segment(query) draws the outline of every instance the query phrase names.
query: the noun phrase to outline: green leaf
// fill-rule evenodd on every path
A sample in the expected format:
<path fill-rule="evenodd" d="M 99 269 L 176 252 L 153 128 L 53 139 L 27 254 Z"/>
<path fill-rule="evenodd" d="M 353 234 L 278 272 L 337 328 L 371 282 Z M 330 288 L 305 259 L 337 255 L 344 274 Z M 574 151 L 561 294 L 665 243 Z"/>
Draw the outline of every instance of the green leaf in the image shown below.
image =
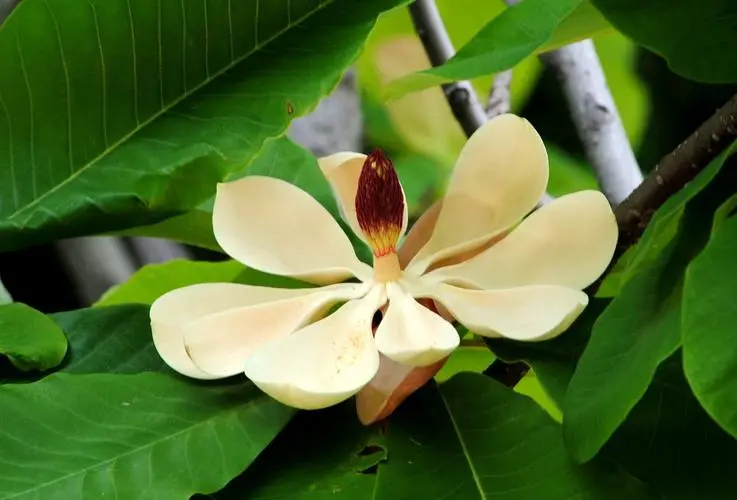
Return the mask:
<path fill-rule="evenodd" d="M 122 305 L 86 309 L 58 314 L 53 317 L 69 336 L 70 352 L 62 371 L 30 384 L 0 386 L 0 405 L 3 409 L 3 425 L 0 429 L 0 449 L 13 449 L 13 460 L 4 462 L 0 476 L 0 498 L 57 498 L 186 499 L 196 492 L 214 492 L 247 467 L 287 423 L 295 412 L 264 395 L 249 382 L 233 380 L 206 383 L 186 379 L 173 373 L 158 356 L 151 340 L 147 305 Z"/>
<path fill-rule="evenodd" d="M 524 361 L 532 367 L 539 382 L 546 393 L 556 405 L 558 409 L 562 409 L 566 392 L 577 363 L 589 340 L 594 323 L 609 304 L 611 300 L 592 298 L 584 311 L 566 331 L 556 338 L 547 341 L 530 343 L 512 341 L 504 339 L 487 339 L 487 343 L 496 356 L 508 362 Z"/>
<path fill-rule="evenodd" d="M 737 243 L 737 218 L 731 217 L 724 222 L 701 254 L 692 262 L 687 271 L 684 287 L 683 322 L 683 353 L 685 374 L 696 396 L 710 415 L 726 430 L 737 438 L 737 345 L 734 340 L 734 326 L 737 322 L 737 311 L 734 305 L 737 288 L 734 279 L 737 269 L 734 257 Z"/>
<path fill-rule="evenodd" d="M 388 457 L 384 439 L 377 426 L 367 427 L 360 424 L 356 415 L 355 404 L 350 401 L 329 409 L 315 412 L 301 412 L 246 471 L 221 491 L 210 497 L 217 500 L 265 499 L 276 500 L 317 500 L 321 499 L 372 500 L 377 498 L 374 493 L 376 481 L 376 466 Z"/>
<path fill-rule="evenodd" d="M 612 25 L 639 44 L 659 54 L 667 60 L 669 68 L 680 75 L 693 80 L 712 83 L 727 83 L 737 81 L 737 53 L 722 49 L 732 43 L 737 26 L 737 5 L 731 0 L 713 0 L 706 2 L 695 0 L 681 0 L 677 2 L 666 0 L 652 0 L 645 2 L 638 0 L 590 0 Z"/>
<path fill-rule="evenodd" d="M 526 0 L 507 9 L 488 23 L 444 65 L 400 78 L 391 83 L 386 90 L 386 98 L 396 98 L 410 92 L 421 90 L 448 82 L 496 73 L 512 68 L 528 56 L 593 36 L 610 27 L 599 13 L 585 0 Z"/>
<path fill-rule="evenodd" d="M 520 395 L 482 375 L 466 373 L 456 376 L 438 388 L 432 384 L 416 394 L 402 406 L 388 424 L 387 435 L 388 461 L 379 465 L 376 498 L 413 498 L 506 499 L 533 498 L 537 499 L 582 498 L 588 499 L 643 498 L 635 480 L 605 463 L 576 465 L 567 457 L 560 435 L 560 426 L 530 399 Z"/>
<path fill-rule="evenodd" d="M 316 158 L 308 151 L 286 137 L 286 136 L 266 140 L 263 148 L 251 162 L 228 176 L 226 180 L 232 180 L 251 175 L 263 175 L 278 178 L 291 183 L 307 192 L 321 204 L 341 223 L 341 216 L 330 186 L 319 168 Z M 222 252 L 213 235 L 212 224 L 212 208 L 215 196 L 211 196 L 191 212 L 169 219 L 157 224 L 129 229 L 117 233 L 128 236 L 145 236 L 165 238 Z M 366 246 L 356 238 L 348 227 L 343 223 L 346 233 L 352 241 L 359 256 L 366 256 Z"/>
<path fill-rule="evenodd" d="M 3 62 L 0 84 L 0 200 L 0 249 L 6 250 L 58 238 L 115 230 L 154 223 L 191 210 L 214 194 L 215 183 L 239 170 L 258 153 L 265 139 L 283 134 L 293 116 L 306 113 L 337 84 L 342 72 L 355 60 L 379 13 L 400 4 L 403 0 L 340 0 L 284 2 L 210 0 L 203 2 L 125 0 L 24 0 L 0 28 L 0 58 Z"/>
<path fill-rule="evenodd" d="M 247 268 L 236 261 L 212 262 L 202 262 L 183 260 L 174 260 L 163 263 L 147 265 L 136 272 L 124 283 L 112 288 L 102 296 L 95 306 L 107 306 L 116 304 L 133 303 L 151 304 L 157 298 L 165 293 L 175 289 L 194 284 L 210 282 L 232 282 Z"/>
<path fill-rule="evenodd" d="M 385 438 L 376 426 L 366 428 L 358 424 L 352 403 L 326 411 L 300 414 L 249 469 L 214 498 L 222 500 L 247 498 L 280 500 L 363 499 L 457 498 L 465 500 L 487 498 L 513 499 L 524 498 L 548 499 L 573 497 L 586 499 L 643 498 L 640 486 L 629 476 L 601 461 L 583 466 L 575 465 L 566 455 L 560 435 L 560 427 L 529 398 L 515 393 L 482 375 L 466 373 L 457 375 L 439 387 L 432 383 L 411 396 L 387 422 Z"/>
<path fill-rule="evenodd" d="M 606 296 L 613 296 L 619 293 L 624 284 L 639 272 L 651 265 L 659 256 L 676 235 L 687 204 L 707 187 L 720 172 L 725 164 L 737 148 L 737 140 L 731 146 L 716 159 L 703 171 L 684 187 L 668 198 L 658 210 L 654 213 L 637 245 L 629 249 L 615 265 L 615 270 L 609 274 L 601 285 L 606 291 Z"/>
<path fill-rule="evenodd" d="M 483 372 L 495 359 L 494 355 L 486 347 L 465 346 L 461 346 L 452 353 L 448 360 L 439 372 L 433 377 L 439 382 L 443 382 L 449 379 L 453 376 L 458 373 L 470 371 L 471 372 Z"/>
<path fill-rule="evenodd" d="M 737 480 L 730 469 L 737 459 L 737 443 L 721 430 L 701 408 L 688 387 L 681 371 L 681 355 L 677 352 L 660 365 L 647 391 L 604 447 L 595 460 L 604 459 L 612 460 L 651 487 L 659 494 L 656 498 L 689 500 L 702 497 L 728 498 L 737 486 Z M 506 359 L 529 359 L 540 381 L 550 396 L 560 405 L 563 400 L 580 355 L 590 335 L 594 322 L 609 301 L 596 299 L 569 330 L 555 340 L 534 344 L 513 343 L 496 340 L 490 343 L 496 354 Z M 597 392 L 608 391 L 609 387 L 598 387 Z"/>
<path fill-rule="evenodd" d="M 67 340 L 62 331 L 51 318 L 36 310 L 22 303 L 0 304 L 0 354 L 7 357 L 14 367 L 22 371 L 41 370 L 47 370 L 55 367 L 61 363 L 65 356 L 67 348 Z"/>
<path fill-rule="evenodd" d="M 678 352 L 661 365 L 648 390 L 604 449 L 602 455 L 614 460 L 625 469 L 655 489 L 663 500 L 692 500 L 698 498 L 731 498 L 737 488 L 737 478 L 734 473 L 734 465 L 737 461 L 737 442 L 714 423 L 695 399 L 683 375 L 681 364 L 681 354 Z"/>
<path fill-rule="evenodd" d="M 583 461 L 591 459 L 607 441 L 646 391 L 659 365 L 680 347 L 681 340 L 681 311 L 684 274 L 688 264 L 705 246 L 709 237 L 714 212 L 737 184 L 737 175 L 731 165 L 720 170 L 709 185 L 687 202 L 677 226 L 677 234 L 660 252 L 652 263 L 633 276 L 623 287 L 594 325 L 591 337 L 571 380 L 564 404 L 564 438 L 569 451 L 576 460 Z"/>
<path fill-rule="evenodd" d="M 251 463 L 288 421 L 294 412 L 268 398 L 250 384 L 240 384 L 228 387 L 200 386 L 167 374 L 143 373 L 132 375 L 108 374 L 76 375 L 58 373 L 32 384 L 7 385 L 0 387 L 0 405 L 3 409 L 3 425 L 0 429 L 0 449 L 13 450 L 12 459 L 4 461 L 0 478 L 0 498 L 26 499 L 51 498 L 185 499 L 196 492 L 215 492 Z"/>
<path fill-rule="evenodd" d="M 77 374 L 108 373 L 132 374 L 151 371 L 174 374 L 158 354 L 152 341 L 148 306 L 141 304 L 130 304 L 95 308 L 88 308 L 56 314 L 52 318 L 65 332 L 69 341 L 69 352 L 61 371 Z"/>

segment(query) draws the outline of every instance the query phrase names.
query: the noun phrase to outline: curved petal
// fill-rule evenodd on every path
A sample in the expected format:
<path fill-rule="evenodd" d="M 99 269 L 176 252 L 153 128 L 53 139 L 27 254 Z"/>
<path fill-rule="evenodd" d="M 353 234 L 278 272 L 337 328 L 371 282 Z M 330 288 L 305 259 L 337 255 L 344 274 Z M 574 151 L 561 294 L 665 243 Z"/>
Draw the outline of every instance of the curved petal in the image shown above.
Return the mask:
<path fill-rule="evenodd" d="M 359 180 L 362 168 L 367 156 L 363 154 L 351 152 L 340 152 L 318 159 L 318 163 L 324 175 L 330 184 L 339 207 L 343 218 L 357 236 L 364 241 L 368 241 L 358 223 L 355 204 Z M 402 187 L 404 199 L 404 220 L 402 230 L 403 235 L 408 223 L 408 212 L 405 193 Z"/>
<path fill-rule="evenodd" d="M 367 155 L 353 152 L 339 152 L 319 159 L 318 164 L 323 174 L 331 186 L 333 194 L 340 209 L 343 218 L 359 238 L 365 239 L 357 221 L 355 205 L 355 200 L 358 182 L 363 164 Z"/>
<path fill-rule="evenodd" d="M 387 287 L 389 306 L 375 334 L 376 348 L 384 355 L 396 362 L 415 367 L 428 366 L 446 357 L 459 346 L 460 338 L 454 327 L 439 315 L 424 307 L 416 301 L 397 284 L 389 283 Z"/>
<path fill-rule="evenodd" d="M 196 367 L 186 353 L 183 340 L 184 326 L 201 318 L 235 308 L 257 303 L 283 299 L 314 293 L 317 289 L 280 289 L 260 287 L 231 283 L 203 283 L 173 290 L 163 295 L 154 301 L 150 309 L 150 317 L 154 344 L 160 356 L 171 368 L 184 375 L 195 378 L 204 379 L 218 378 L 218 375 L 206 373 Z"/>
<path fill-rule="evenodd" d="M 479 246 L 514 224 L 532 210 L 543 194 L 548 181 L 548 163 L 547 154 L 542 140 L 530 123 L 523 119 L 506 113 L 488 121 L 469 138 L 458 159 L 432 236 L 408 266 L 408 271 L 415 275 L 421 274 L 435 262 Z"/>
<path fill-rule="evenodd" d="M 406 398 L 422 387 L 441 370 L 448 358 L 444 358 L 430 365 L 417 368 L 395 362 L 381 354 L 379 370 L 373 379 L 356 396 L 356 405 L 358 417 L 362 424 L 369 425 L 386 418 L 392 414 Z"/>
<path fill-rule="evenodd" d="M 425 276 L 429 279 L 484 289 L 513 287 L 540 284 L 565 286 L 581 290 L 591 284 L 605 271 L 611 260 L 617 243 L 618 231 L 616 220 L 609 203 L 602 193 L 595 191 L 582 191 L 561 197 L 534 212 L 502 240 L 470 260 L 453 266 L 438 269 Z"/>
<path fill-rule="evenodd" d="M 353 276 L 367 280 L 371 275 L 370 268 L 358 260 L 347 237 L 328 211 L 308 194 L 295 186 L 279 179 L 261 176 L 249 176 L 236 181 L 218 185 L 213 214 L 213 228 L 216 239 L 226 253 L 235 259 L 249 266 L 268 273 L 293 277 L 319 284 L 336 283 Z"/>
<path fill-rule="evenodd" d="M 285 337 L 324 314 L 327 309 L 338 302 L 358 297 L 365 292 L 367 286 L 355 284 L 340 284 L 330 287 L 301 290 L 299 294 L 286 294 L 282 299 L 250 304 L 209 315 L 187 324 L 184 328 L 184 345 L 187 353 L 194 365 L 204 372 L 220 377 L 231 376 L 242 372 L 246 362 L 256 350 L 279 338 Z"/>
<path fill-rule="evenodd" d="M 494 338 L 501 337 L 522 341 L 539 341 L 552 338 L 565 331 L 584 309 L 588 302 L 588 297 L 585 293 L 568 287 L 549 285 L 538 285 L 496 290 L 468 290 L 444 284 L 440 284 L 430 287 L 419 287 L 415 296 L 425 296 L 430 297 L 442 304 L 454 318 L 475 334 Z"/>
<path fill-rule="evenodd" d="M 386 301 L 384 286 L 376 286 L 365 297 L 348 302 L 331 315 L 290 335 L 274 341 L 256 352 L 245 365 L 245 373 L 261 390 L 282 403 L 299 409 L 319 409 L 334 405 L 354 395 L 373 378 L 379 368 L 379 355 L 375 346 L 371 328 L 372 319 L 376 310 Z"/>

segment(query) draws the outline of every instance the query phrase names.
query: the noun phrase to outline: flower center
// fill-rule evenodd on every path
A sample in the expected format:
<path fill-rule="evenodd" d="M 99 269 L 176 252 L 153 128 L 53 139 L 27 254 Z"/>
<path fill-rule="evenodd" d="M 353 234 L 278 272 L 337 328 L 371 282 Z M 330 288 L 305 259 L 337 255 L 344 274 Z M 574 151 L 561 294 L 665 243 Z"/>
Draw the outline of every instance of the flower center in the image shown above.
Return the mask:
<path fill-rule="evenodd" d="M 374 277 L 377 282 L 395 281 L 402 273 L 396 251 L 396 245 L 402 233 L 405 207 L 403 191 L 394 167 L 390 160 L 378 149 L 368 155 L 363 165 L 359 179 L 355 202 L 357 221 L 372 250 L 374 258 Z"/>

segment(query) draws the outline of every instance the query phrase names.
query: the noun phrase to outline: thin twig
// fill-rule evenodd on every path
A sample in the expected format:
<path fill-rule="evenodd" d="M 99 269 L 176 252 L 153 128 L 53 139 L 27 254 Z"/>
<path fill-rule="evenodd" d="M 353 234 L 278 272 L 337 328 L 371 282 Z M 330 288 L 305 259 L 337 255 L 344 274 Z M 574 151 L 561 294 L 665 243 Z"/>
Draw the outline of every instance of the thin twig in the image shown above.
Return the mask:
<path fill-rule="evenodd" d="M 582 143 L 586 157 L 594 170 L 602 191 L 613 206 L 618 205 L 642 182 L 643 178 L 609 88 L 593 42 L 588 39 L 540 55 L 540 60 L 556 73 L 569 106 L 572 119 Z"/>
<path fill-rule="evenodd" d="M 511 84 L 513 75 L 511 70 L 507 70 L 495 75 L 493 79 L 492 85 L 487 102 L 486 111 L 487 118 L 490 119 L 505 113 L 509 113 L 511 109 Z"/>
<path fill-rule="evenodd" d="M 443 22 L 434 0 L 416 0 L 409 6 L 409 10 L 415 30 L 422 42 L 432 66 L 438 66 L 443 64 L 455 54 L 455 50 Z M 486 113 L 481 105 L 471 84 L 467 80 L 441 85 L 455 117 L 468 137 L 486 122 Z"/>

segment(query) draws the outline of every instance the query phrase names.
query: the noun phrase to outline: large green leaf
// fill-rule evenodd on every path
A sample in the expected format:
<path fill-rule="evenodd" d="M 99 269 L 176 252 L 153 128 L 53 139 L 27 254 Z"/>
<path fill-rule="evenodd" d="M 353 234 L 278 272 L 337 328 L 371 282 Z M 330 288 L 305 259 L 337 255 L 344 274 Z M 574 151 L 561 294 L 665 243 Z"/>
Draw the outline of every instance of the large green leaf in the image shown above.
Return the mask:
<path fill-rule="evenodd" d="M 69 351 L 61 371 L 77 374 L 108 373 L 134 374 L 142 372 L 152 372 L 173 373 L 157 353 L 152 341 L 148 306 L 141 304 L 131 304 L 96 308 L 88 308 L 56 314 L 52 317 L 66 334 L 69 341 Z"/>
<path fill-rule="evenodd" d="M 140 269 L 124 283 L 116 286 L 105 293 L 94 306 L 107 306 L 116 304 L 133 303 L 151 304 L 157 298 L 165 293 L 178 288 L 199 283 L 212 282 L 232 282 L 247 268 L 236 261 L 212 262 L 202 262 L 182 260 L 174 260 L 165 263 L 148 265 Z"/>
<path fill-rule="evenodd" d="M 711 416 L 725 429 L 737 438 L 737 344 L 734 337 L 735 326 L 737 322 L 737 310 L 735 306 L 737 266 L 735 251 L 737 247 L 737 218 L 732 217 L 722 224 L 703 252 L 692 262 L 687 271 L 684 287 L 683 326 L 683 356 L 686 376 L 698 399 Z"/>
<path fill-rule="evenodd" d="M 531 400 L 482 375 L 466 373 L 457 375 L 437 388 L 430 385 L 413 397 L 412 403 L 402 407 L 388 425 L 387 437 L 388 461 L 380 465 L 376 498 L 409 499 L 414 498 L 503 499 L 535 498 L 540 500 L 566 498 L 598 499 L 644 498 L 637 482 L 609 464 L 599 463 L 582 466 L 574 464 L 566 454 L 561 438 L 559 425 Z"/>
<path fill-rule="evenodd" d="M 375 495 L 376 481 L 376 466 L 388 456 L 384 441 L 378 426 L 366 427 L 360 424 L 357 418 L 354 403 L 350 401 L 324 411 L 300 413 L 245 472 L 220 492 L 210 497 L 219 500 L 328 500 L 375 500 L 381 498 Z"/>
<path fill-rule="evenodd" d="M 24 0 L 0 28 L 0 58 L 4 62 L 0 78 L 0 205 L 0 249 L 9 249 L 62 237 L 112 230 L 152 223 L 191 210 L 214 193 L 215 183 L 250 161 L 267 138 L 282 135 L 293 115 L 304 114 L 337 83 L 343 70 L 356 58 L 379 13 L 403 1 L 315 0 L 284 2 L 209 0 L 205 2 L 126 0 Z"/>
<path fill-rule="evenodd" d="M 0 404 L 3 409 L 0 448 L 7 451 L 0 460 L 0 498 L 27 499 L 50 498 L 187 499 L 192 493 L 216 491 L 246 467 L 283 427 L 293 412 L 265 396 L 250 384 L 215 387 L 198 386 L 171 375 L 157 373 L 76 375 L 60 373 L 31 384 L 0 386 Z"/>
<path fill-rule="evenodd" d="M 681 356 L 679 351 L 660 365 L 647 391 L 604 447 L 597 458 L 611 459 L 658 492 L 657 498 L 690 500 L 694 498 L 729 498 L 737 486 L 737 479 L 731 471 L 737 457 L 737 443 L 721 430 L 701 408 L 688 387 L 681 371 Z M 584 349 L 594 322 L 608 301 L 597 299 L 576 322 L 574 326 L 557 339 L 536 344 L 493 341 L 491 345 L 497 354 L 506 359 L 526 359 L 532 363 L 541 382 L 555 401 L 561 406 L 580 354 Z M 609 387 L 599 387 L 596 392 L 608 391 Z"/>
<path fill-rule="evenodd" d="M 55 367 L 61 363 L 65 356 L 67 348 L 67 341 L 61 329 L 56 325 L 52 319 L 40 312 L 22 303 L 0 304 L 0 355 L 7 357 L 16 368 L 23 371 L 38 370 L 47 370 Z"/>
<path fill-rule="evenodd" d="M 584 461 L 593 457 L 606 442 L 646 391 L 658 366 L 680 346 L 683 281 L 687 265 L 704 247 L 709 239 L 714 212 L 724 200 L 730 196 L 737 186 L 737 175 L 732 165 L 721 169 L 707 186 L 686 203 L 683 214 L 677 224 L 676 235 L 655 257 L 651 264 L 643 268 L 630 279 L 595 323 L 589 343 L 580 359 L 569 386 L 564 405 L 564 436 L 568 449 L 577 460 Z M 735 161 L 732 157 L 723 163 Z M 609 387 L 605 392 L 600 387 Z"/>
<path fill-rule="evenodd" d="M 590 0 L 615 27 L 634 40 L 664 57 L 673 71 L 687 78 L 703 82 L 724 83 L 737 81 L 737 52 L 722 49 L 732 44 L 737 27 L 737 4 L 731 0 L 711 0 L 706 2 L 697 0 L 680 0 L 676 2 L 668 0 Z"/>
<path fill-rule="evenodd" d="M 124 305 L 80 310 L 56 315 L 55 319 L 68 334 L 70 342 L 70 355 L 62 371 L 35 383 L 0 387 L 0 400 L 3 416 L 0 432 L 0 449 L 14 451 L 0 459 L 0 499 L 53 498 L 185 499 L 197 492 L 211 492 L 220 488 L 250 464 L 290 419 L 294 412 L 264 395 L 248 382 L 201 383 L 188 380 L 172 373 L 158 357 L 151 341 L 147 305 Z"/>
<path fill-rule="evenodd" d="M 737 441 L 717 426 L 701 407 L 691 391 L 684 377 L 681 366 L 681 353 L 677 352 L 659 368 L 649 389 L 603 450 L 602 455 L 613 459 L 625 469 L 655 489 L 663 500 L 691 500 L 699 498 L 731 498 L 737 488 L 737 478 L 734 473 L 734 465 L 737 461 Z"/>
<path fill-rule="evenodd" d="M 637 482 L 608 463 L 576 465 L 566 455 L 557 424 L 531 400 L 514 392 L 479 374 L 460 374 L 438 387 L 433 382 L 408 399 L 386 423 L 386 441 L 375 429 L 366 429 L 357 424 L 352 405 L 345 405 L 345 411 L 334 409 L 319 415 L 300 415 L 249 470 L 216 498 L 238 498 L 283 500 L 336 498 L 359 499 L 384 499 L 443 498 L 464 500 L 488 498 L 515 499 L 521 498 L 552 499 L 575 497 L 587 499 L 644 498 Z"/>
<path fill-rule="evenodd" d="M 251 175 L 263 175 L 278 178 L 291 183 L 309 193 L 320 203 L 340 222 L 340 213 L 329 184 L 320 170 L 315 157 L 311 153 L 284 136 L 267 140 L 259 154 L 249 163 L 230 173 L 225 179 L 232 180 Z M 215 250 L 220 249 L 213 235 L 212 224 L 212 209 L 214 197 L 210 196 L 193 210 L 187 213 L 153 225 L 134 228 L 119 233 L 134 236 L 152 236 L 176 240 L 181 242 Z M 359 255 L 366 257 L 366 246 L 344 225 L 347 234 L 352 240 Z"/>
<path fill-rule="evenodd" d="M 513 67 L 532 54 L 548 50 L 589 37 L 608 28 L 608 24 L 586 0 L 526 0 L 509 8 L 493 19 L 477 33 L 475 37 L 458 50 L 457 54 L 443 65 L 399 78 L 390 84 L 386 91 L 387 97 L 392 98 L 411 92 L 453 81 L 497 73 Z"/>

